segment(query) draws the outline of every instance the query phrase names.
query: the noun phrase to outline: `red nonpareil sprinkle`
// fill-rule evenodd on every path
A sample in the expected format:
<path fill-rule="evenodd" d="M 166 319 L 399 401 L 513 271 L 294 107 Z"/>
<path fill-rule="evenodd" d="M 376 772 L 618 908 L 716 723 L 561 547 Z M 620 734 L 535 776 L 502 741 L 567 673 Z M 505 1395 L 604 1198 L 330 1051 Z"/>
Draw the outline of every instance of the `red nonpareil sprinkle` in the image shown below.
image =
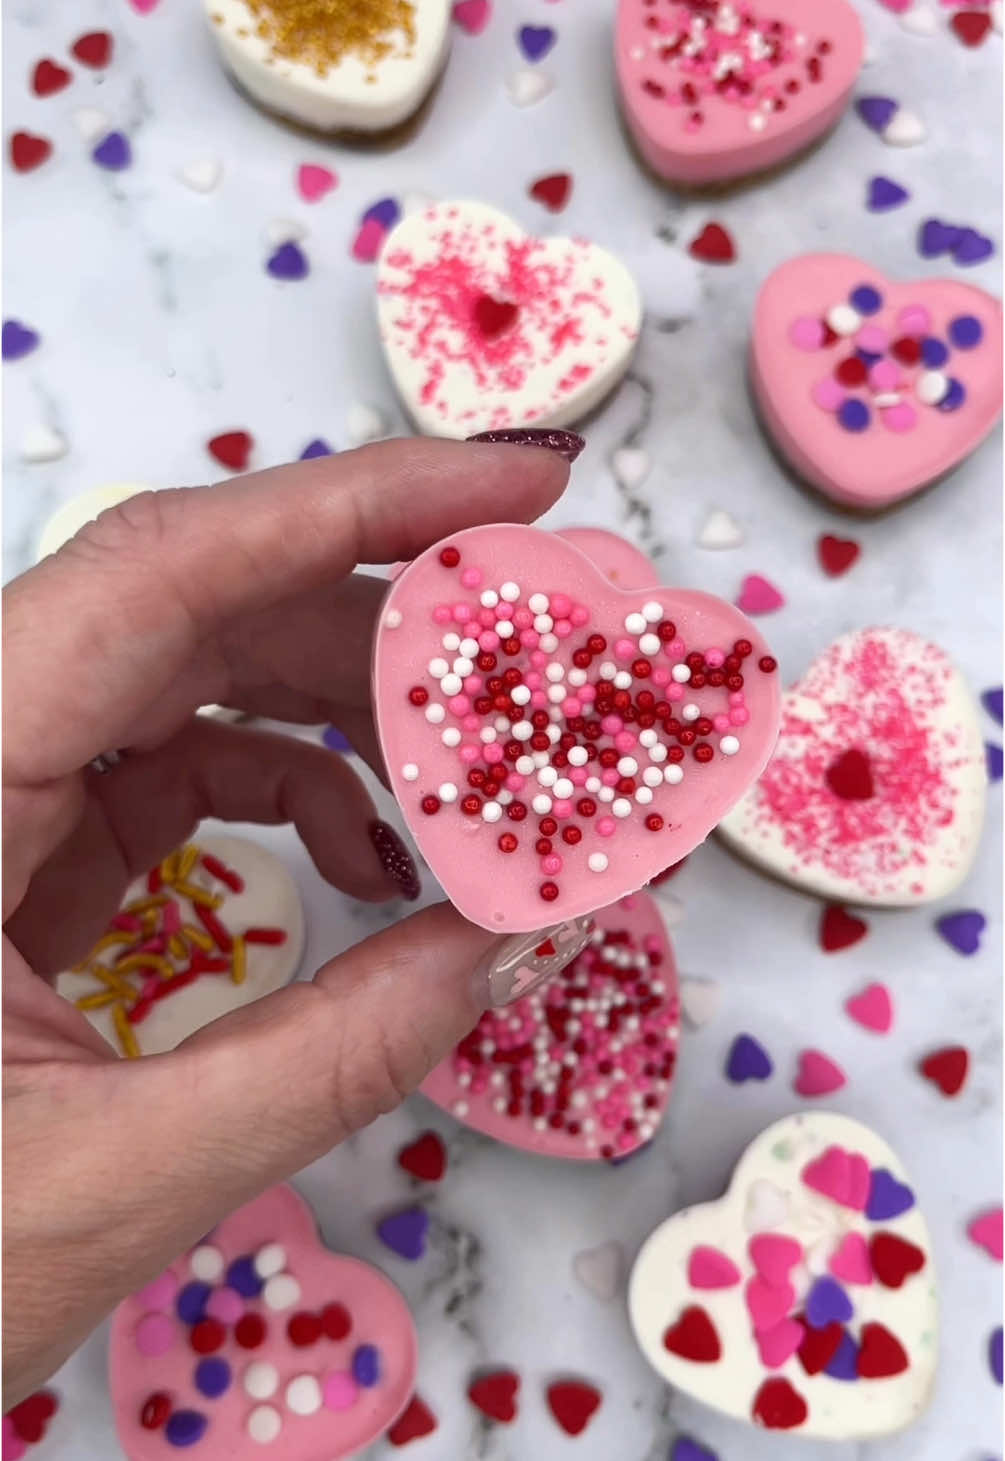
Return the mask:
<path fill-rule="evenodd" d="M 157 894 L 161 889 L 163 881 L 159 865 L 150 870 L 147 876 L 147 884 L 148 892 L 152 895 Z"/>
<path fill-rule="evenodd" d="M 233 870 L 228 867 L 212 854 L 204 853 L 201 858 L 202 864 L 209 873 L 223 883 L 235 893 L 242 893 L 245 888 L 244 880 Z"/>
<path fill-rule="evenodd" d="M 166 1421 L 171 1411 L 171 1403 L 170 1398 L 165 1392 L 154 1392 L 147 1399 L 141 1408 L 140 1415 L 140 1424 L 144 1429 L 153 1430 L 160 1428 Z"/>
<path fill-rule="evenodd" d="M 244 940 L 246 944 L 251 944 L 273 946 L 278 946 L 286 943 L 288 935 L 285 930 L 273 927 L 254 927 L 245 931 Z"/>
<path fill-rule="evenodd" d="M 195 914 L 217 946 L 221 951 L 229 954 L 233 947 L 233 940 L 231 935 L 213 911 L 204 905 L 197 903 L 193 905 Z"/>

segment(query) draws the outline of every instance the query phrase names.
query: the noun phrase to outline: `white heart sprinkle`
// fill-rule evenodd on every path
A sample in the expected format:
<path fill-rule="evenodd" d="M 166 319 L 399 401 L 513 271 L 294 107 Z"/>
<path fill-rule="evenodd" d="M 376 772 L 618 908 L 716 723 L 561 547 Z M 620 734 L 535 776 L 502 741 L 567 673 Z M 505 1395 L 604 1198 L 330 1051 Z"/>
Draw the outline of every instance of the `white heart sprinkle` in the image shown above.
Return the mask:
<path fill-rule="evenodd" d="M 612 468 L 616 479 L 621 486 L 627 490 L 631 490 L 639 486 L 647 477 L 651 469 L 651 461 L 648 453 L 638 448 L 624 447 L 616 450 L 611 457 Z"/>
<path fill-rule="evenodd" d="M 112 128 L 111 119 L 99 109 L 94 107 L 84 106 L 75 109 L 72 114 L 72 119 L 79 135 L 85 142 L 96 141 L 105 136 Z"/>
<path fill-rule="evenodd" d="M 218 158 L 206 157 L 193 160 L 179 169 L 177 175 L 180 181 L 193 190 L 202 193 L 208 193 L 214 190 L 218 184 L 222 175 L 223 165 Z"/>
<path fill-rule="evenodd" d="M 278 218 L 270 221 L 266 226 L 264 232 L 264 238 L 267 245 L 272 246 L 278 246 L 288 242 L 296 242 L 306 238 L 308 231 L 307 226 L 298 220 Z"/>
<path fill-rule="evenodd" d="M 883 140 L 890 145 L 906 147 L 916 145 L 927 138 L 927 128 L 919 116 L 900 106 L 882 133 Z"/>
<path fill-rule="evenodd" d="M 27 462 L 39 463 L 58 460 L 68 452 L 68 443 L 58 432 L 43 423 L 28 427 L 22 438 L 20 446 L 20 457 Z"/>
<path fill-rule="evenodd" d="M 524 68 L 513 73 L 507 78 L 506 88 L 511 100 L 516 106 L 525 107 L 533 105 L 541 100 L 553 90 L 555 84 L 552 76 L 545 72 Z"/>
<path fill-rule="evenodd" d="M 909 33 L 925 37 L 933 36 L 936 32 L 937 26 L 936 13 L 926 6 L 916 6 L 900 15 L 900 23 L 903 29 Z"/>
<path fill-rule="evenodd" d="M 720 1009 L 722 1001 L 722 988 L 720 982 L 707 978 L 688 977 L 681 980 L 680 987 L 680 1000 L 682 1010 L 691 1028 L 699 1028 L 713 1019 Z"/>
<path fill-rule="evenodd" d="M 578 1281 L 597 1297 L 605 1301 L 611 1301 L 621 1289 L 624 1257 L 620 1244 L 615 1241 L 609 1241 L 595 1248 L 578 1252 L 573 1259 L 573 1272 Z"/>
<path fill-rule="evenodd" d="M 713 509 L 707 517 L 696 538 L 697 546 L 707 549 L 730 549 L 740 546 L 744 541 L 744 534 L 742 528 L 728 512 L 722 509 Z"/>
<path fill-rule="evenodd" d="M 770 1181 L 758 1178 L 753 1182 L 748 1190 L 744 1218 L 745 1229 L 749 1234 L 770 1230 L 780 1226 L 785 1222 L 789 1211 L 789 1200 L 787 1194 Z"/>
<path fill-rule="evenodd" d="M 382 438 L 387 434 L 387 424 L 383 414 L 376 408 L 363 402 L 354 402 L 347 411 L 345 421 L 346 436 L 350 445 L 356 446 Z"/>

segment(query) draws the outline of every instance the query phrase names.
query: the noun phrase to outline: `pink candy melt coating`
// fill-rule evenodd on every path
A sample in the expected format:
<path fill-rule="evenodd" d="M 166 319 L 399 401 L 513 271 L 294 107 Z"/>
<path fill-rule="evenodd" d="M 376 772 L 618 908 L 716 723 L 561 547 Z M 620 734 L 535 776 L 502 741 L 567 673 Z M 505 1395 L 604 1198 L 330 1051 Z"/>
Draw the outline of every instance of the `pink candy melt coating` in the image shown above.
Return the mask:
<path fill-rule="evenodd" d="M 577 548 L 593 561 L 610 582 L 621 588 L 645 587 L 660 581 L 660 571 L 642 551 L 629 541 L 618 534 L 603 528 L 574 527 L 557 530 L 556 534 Z"/>

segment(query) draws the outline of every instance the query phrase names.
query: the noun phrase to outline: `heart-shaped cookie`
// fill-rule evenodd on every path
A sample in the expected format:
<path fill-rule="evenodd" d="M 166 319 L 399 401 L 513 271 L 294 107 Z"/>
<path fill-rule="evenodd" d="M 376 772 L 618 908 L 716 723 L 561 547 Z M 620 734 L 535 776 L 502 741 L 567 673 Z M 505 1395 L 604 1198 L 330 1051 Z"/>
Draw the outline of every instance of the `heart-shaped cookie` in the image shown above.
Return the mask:
<path fill-rule="evenodd" d="M 421 1087 L 424 1094 L 465 1124 L 508 1145 L 541 1155 L 580 1160 L 609 1160 L 627 1155 L 650 1141 L 665 1112 L 674 1075 L 679 1025 L 677 972 L 672 948 L 656 902 L 640 892 L 596 913 L 591 942 L 561 973 L 516 1003 L 486 1012 L 476 1027 L 432 1073 Z"/>
<path fill-rule="evenodd" d="M 845 254 L 809 254 L 790 261 L 774 271 L 761 289 L 755 309 L 751 349 L 751 381 L 762 418 L 782 454 L 806 481 L 838 502 L 871 511 L 910 496 L 954 468 L 988 435 L 1000 415 L 1002 394 L 1002 311 L 1000 302 L 974 286 L 947 279 L 931 279 L 902 284 L 889 281 L 873 267 Z"/>
<path fill-rule="evenodd" d="M 630 1321 L 644 1355 L 667 1382 L 730 1416 L 769 1428 L 831 1439 L 861 1439 L 900 1430 L 924 1411 L 934 1379 L 938 1347 L 938 1306 L 930 1237 L 916 1197 L 896 1156 L 873 1131 L 848 1117 L 825 1113 L 787 1117 L 768 1128 L 746 1149 L 724 1198 L 675 1213 L 643 1244 L 629 1280 Z M 756 1217 L 752 1193 L 771 1188 L 779 1199 L 768 1229 Z M 703 1281 L 714 1260 L 726 1280 L 713 1284 Z"/>
<path fill-rule="evenodd" d="M 407 1405 L 415 1378 L 418 1340 L 402 1294 L 378 1270 L 354 1258 L 333 1254 L 321 1245 L 310 1209 L 290 1186 L 273 1188 L 229 1217 L 150 1284 L 122 1302 L 113 1316 L 110 1349 L 110 1380 L 118 1436 L 129 1461 L 167 1461 L 178 1448 L 192 1447 L 202 1461 L 248 1461 L 266 1452 L 290 1461 L 341 1461 L 383 1434 Z"/>
<path fill-rule="evenodd" d="M 699 844 L 763 769 L 776 737 L 779 700 L 777 668 L 757 630 L 731 605 L 691 590 L 616 588 L 584 554 L 554 534 L 513 523 L 467 529 L 424 552 L 391 584 L 376 632 L 373 680 L 375 716 L 391 786 L 421 852 L 453 902 L 467 918 L 493 931 L 528 932 L 587 913 L 637 889 Z"/>
<path fill-rule="evenodd" d="M 595 563 L 609 581 L 620 588 L 636 588 L 659 584 L 661 573 L 643 551 L 621 535 L 607 529 L 592 527 L 573 527 L 557 530 L 557 535 L 576 547 Z"/>
<path fill-rule="evenodd" d="M 618 84 L 626 123 L 645 162 L 659 175 L 672 182 L 696 185 L 719 183 L 762 171 L 807 148 L 837 122 L 847 105 L 864 56 L 864 32 L 854 8 L 844 0 L 758 0 L 754 3 L 714 3 L 710 0 L 667 0 L 658 7 L 649 0 L 619 0 L 615 45 Z"/>
<path fill-rule="evenodd" d="M 961 676 L 940 648 L 904 629 L 856 630 L 839 638 L 813 662 L 802 679 L 783 698 L 780 738 L 763 776 L 720 823 L 720 833 L 729 846 L 772 874 L 829 900 L 895 906 L 922 904 L 949 894 L 968 875 L 980 838 L 986 798 L 986 771 L 977 705 Z"/>
<path fill-rule="evenodd" d="M 119 910 L 89 954 L 74 970 L 58 975 L 57 991 L 75 1003 L 111 1045 L 128 1057 L 169 1051 L 203 1025 L 286 984 L 297 970 L 304 944 L 304 913 L 297 888 L 284 864 L 266 849 L 246 839 L 214 833 L 177 849 L 147 876 L 131 883 Z"/>
<path fill-rule="evenodd" d="M 445 63 L 450 45 L 450 0 L 357 0 L 352 6 L 308 7 L 296 0 L 207 0 L 206 9 L 223 66 L 243 91 L 267 111 L 320 132 L 380 133 L 398 126 L 418 110 L 436 82 Z"/>
<path fill-rule="evenodd" d="M 642 308 L 638 288 L 625 267 L 606 250 L 580 239 L 532 237 L 501 211 L 473 201 L 440 202 L 401 221 L 388 237 L 379 258 L 377 274 L 379 332 L 391 373 L 411 418 L 428 434 L 463 438 L 484 430 L 568 425 L 588 413 L 616 386 L 627 368 L 640 330 Z"/>

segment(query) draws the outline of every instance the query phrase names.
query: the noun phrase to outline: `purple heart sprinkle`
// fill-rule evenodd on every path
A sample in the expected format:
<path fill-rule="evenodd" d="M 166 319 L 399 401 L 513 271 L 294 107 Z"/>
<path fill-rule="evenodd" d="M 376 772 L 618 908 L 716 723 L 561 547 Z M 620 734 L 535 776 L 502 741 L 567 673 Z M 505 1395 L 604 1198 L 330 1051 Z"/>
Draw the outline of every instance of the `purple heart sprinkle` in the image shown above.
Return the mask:
<path fill-rule="evenodd" d="M 909 199 L 910 195 L 906 189 L 891 179 L 881 176 L 876 176 L 869 180 L 866 205 L 869 210 L 875 212 L 889 211 L 901 205 Z"/>
<path fill-rule="evenodd" d="M 669 1461 L 719 1461 L 717 1454 L 688 1437 L 678 1437 L 674 1443 L 670 1455 Z"/>
<path fill-rule="evenodd" d="M 1000 1326 L 991 1333 L 988 1344 L 988 1359 L 992 1374 L 995 1380 L 1001 1386 L 1003 1382 L 1003 1330 Z"/>
<path fill-rule="evenodd" d="M 309 460 L 334 454 L 333 449 L 324 439 L 316 438 L 309 443 L 300 454 L 300 460 Z"/>
<path fill-rule="evenodd" d="M 977 910 L 961 910 L 938 919 L 936 925 L 938 932 L 949 945 L 962 955 L 969 956 L 977 952 L 981 935 L 986 926 L 986 917 Z"/>
<path fill-rule="evenodd" d="M 350 742 L 340 730 L 332 724 L 325 728 L 322 736 L 323 744 L 332 751 L 344 753 L 351 753 L 353 748 Z"/>
<path fill-rule="evenodd" d="M 0 351 L 4 360 L 17 360 L 31 353 L 40 344 L 40 336 L 31 328 L 14 319 L 10 319 L 3 322 L 0 340 Z"/>
<path fill-rule="evenodd" d="M 825 1373 L 832 1378 L 845 1381 L 854 1381 L 858 1379 L 858 1352 L 856 1344 L 849 1334 L 845 1330 L 837 1350 L 825 1369 Z"/>
<path fill-rule="evenodd" d="M 1003 687 L 997 687 L 984 691 L 981 696 L 982 703 L 987 711 L 999 724 L 1003 724 Z"/>
<path fill-rule="evenodd" d="M 815 1329 L 823 1329 L 833 1322 L 844 1324 L 852 1318 L 854 1310 L 851 1302 L 841 1285 L 831 1276 L 823 1276 L 816 1279 L 807 1297 L 805 1305 L 805 1314 L 808 1324 Z"/>
<path fill-rule="evenodd" d="M 279 246 L 267 261 L 267 271 L 273 277 L 280 280 L 291 281 L 302 279 L 309 273 L 309 266 L 306 257 L 298 244 L 292 241 L 287 241 Z"/>
<path fill-rule="evenodd" d="M 118 171 L 129 167 L 132 161 L 131 147 L 128 139 L 122 132 L 112 131 L 94 148 L 91 155 L 94 162 L 107 170 Z"/>
<path fill-rule="evenodd" d="M 535 62 L 543 58 L 553 47 L 557 39 L 556 32 L 550 27 L 537 27 L 525 25 L 518 31 L 518 44 L 526 59 L 531 62 Z"/>
<path fill-rule="evenodd" d="M 957 246 L 963 230 L 952 225 L 948 225 L 937 219 L 931 218 L 923 221 L 918 234 L 918 248 L 921 255 L 926 258 L 934 258 L 951 251 Z"/>
<path fill-rule="evenodd" d="M 953 250 L 953 257 L 956 263 L 963 266 L 970 266 L 984 261 L 994 253 L 994 245 L 991 239 L 970 228 L 963 228 Z"/>
<path fill-rule="evenodd" d="M 986 765 L 989 782 L 994 783 L 1003 780 L 1003 748 L 993 743 L 985 743 Z"/>
<path fill-rule="evenodd" d="M 737 1036 L 733 1043 L 727 1061 L 726 1076 L 732 1083 L 742 1083 L 748 1080 L 767 1080 L 773 1072 L 773 1063 L 764 1048 L 751 1036 L 745 1033 Z"/>
<path fill-rule="evenodd" d="M 915 1197 L 910 1187 L 897 1181 L 887 1169 L 874 1169 L 871 1174 L 871 1183 L 865 1215 L 872 1221 L 881 1221 L 894 1218 L 909 1210 L 915 1205 Z"/>
<path fill-rule="evenodd" d="M 378 222 L 386 229 L 392 229 L 401 217 L 401 210 L 395 199 L 389 197 L 379 200 L 367 209 L 362 218 L 362 223 L 374 220 Z"/>
<path fill-rule="evenodd" d="M 400 1256 L 410 1261 L 415 1261 L 422 1257 L 425 1251 L 425 1242 L 429 1224 L 428 1213 L 422 1208 L 417 1206 L 389 1215 L 377 1224 L 377 1234 L 385 1245 Z"/>
<path fill-rule="evenodd" d="M 882 132 L 888 125 L 899 108 L 899 103 L 889 97 L 875 96 L 860 98 L 856 105 L 856 109 L 859 115 L 866 125 L 876 132 Z"/>

